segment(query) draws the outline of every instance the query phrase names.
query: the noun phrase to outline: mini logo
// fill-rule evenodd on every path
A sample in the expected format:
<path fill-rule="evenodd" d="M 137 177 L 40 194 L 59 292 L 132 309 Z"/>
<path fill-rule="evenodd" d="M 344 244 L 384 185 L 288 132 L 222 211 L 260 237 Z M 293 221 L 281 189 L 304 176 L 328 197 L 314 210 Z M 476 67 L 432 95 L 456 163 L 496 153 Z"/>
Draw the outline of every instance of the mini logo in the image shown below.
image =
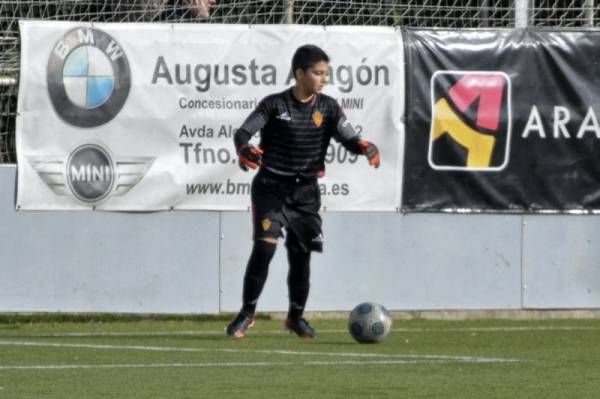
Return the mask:
<path fill-rule="evenodd" d="M 50 98 L 56 112 L 65 122 L 80 127 L 96 127 L 108 122 L 116 116 L 123 106 L 129 93 L 131 81 L 129 65 L 126 57 L 120 45 L 108 34 L 97 29 L 84 27 L 80 27 L 68 31 L 54 46 L 50 55 L 47 68 L 47 84 Z"/>
<path fill-rule="evenodd" d="M 511 112 L 510 105 L 511 89 L 509 77 L 504 72 L 438 71 L 432 76 L 431 89 L 432 106 L 431 129 L 429 141 L 428 160 L 431 167 L 437 170 L 495 171 L 503 170 L 508 165 L 511 128 Z"/>
<path fill-rule="evenodd" d="M 114 160 L 105 148 L 96 144 L 84 144 L 73 150 L 67 158 L 55 156 L 39 157 L 26 157 L 31 166 L 54 193 L 60 196 L 74 196 L 80 203 L 88 205 L 96 205 L 106 200 L 111 196 L 123 196 L 137 184 L 141 181 L 153 163 L 154 158 L 146 157 L 119 157 Z"/>
<path fill-rule="evenodd" d="M 266 218 L 262 220 L 262 227 L 264 231 L 268 231 L 272 224 L 272 222 L 267 218 Z"/>
<path fill-rule="evenodd" d="M 105 198 L 111 191 L 115 180 L 114 167 L 111 159 L 109 155 L 104 149 L 99 146 L 91 144 L 86 144 L 73 151 L 69 157 L 66 164 L 66 174 L 69 187 L 76 198 L 85 203 L 95 203 Z"/>
<path fill-rule="evenodd" d="M 317 127 L 320 127 L 323 121 L 323 114 L 319 111 L 315 111 L 312 115 L 313 122 L 314 122 Z"/>
<path fill-rule="evenodd" d="M 288 113 L 289 112 L 284 112 L 282 113 L 276 117 L 277 119 L 287 121 L 291 121 L 292 119 Z"/>

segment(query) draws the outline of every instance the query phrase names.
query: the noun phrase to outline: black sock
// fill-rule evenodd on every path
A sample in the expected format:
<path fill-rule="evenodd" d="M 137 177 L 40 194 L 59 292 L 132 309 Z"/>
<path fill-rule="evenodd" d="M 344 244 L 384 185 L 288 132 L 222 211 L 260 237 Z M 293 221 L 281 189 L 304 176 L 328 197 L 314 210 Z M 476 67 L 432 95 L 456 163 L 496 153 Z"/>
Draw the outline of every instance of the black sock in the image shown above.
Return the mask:
<path fill-rule="evenodd" d="M 306 252 L 299 250 L 288 249 L 288 253 L 289 271 L 287 280 L 289 292 L 290 305 L 289 307 L 288 318 L 293 319 L 298 319 L 302 316 L 309 292 L 310 285 L 309 281 L 310 275 L 310 252 Z"/>
<path fill-rule="evenodd" d="M 243 293 L 243 303 L 242 312 L 254 313 L 256 308 L 256 304 L 264 286 L 268 273 L 269 264 L 275 252 L 276 244 L 270 243 L 260 240 L 255 240 L 252 252 L 248 262 L 244 278 Z"/>

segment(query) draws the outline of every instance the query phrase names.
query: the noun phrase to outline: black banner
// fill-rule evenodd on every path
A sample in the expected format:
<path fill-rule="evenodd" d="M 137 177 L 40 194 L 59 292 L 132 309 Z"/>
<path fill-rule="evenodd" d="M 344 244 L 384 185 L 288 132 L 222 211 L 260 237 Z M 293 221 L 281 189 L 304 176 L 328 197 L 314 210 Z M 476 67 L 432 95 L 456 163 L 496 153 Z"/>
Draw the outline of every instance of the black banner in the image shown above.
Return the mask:
<path fill-rule="evenodd" d="M 406 30 L 405 34 L 407 66 L 407 109 L 403 197 L 402 210 L 407 211 L 497 212 L 583 212 L 600 211 L 600 59 L 600 31 L 551 32 L 547 31 L 428 31 Z"/>

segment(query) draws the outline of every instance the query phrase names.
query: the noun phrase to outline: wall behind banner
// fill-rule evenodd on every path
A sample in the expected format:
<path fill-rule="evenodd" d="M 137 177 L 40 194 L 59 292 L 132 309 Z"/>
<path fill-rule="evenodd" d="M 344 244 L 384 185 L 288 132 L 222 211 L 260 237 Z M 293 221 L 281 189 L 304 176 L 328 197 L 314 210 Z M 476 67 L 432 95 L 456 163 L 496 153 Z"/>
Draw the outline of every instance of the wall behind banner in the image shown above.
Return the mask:
<path fill-rule="evenodd" d="M 600 224 L 597 216 L 454 215 L 326 212 L 324 216 L 326 243 L 325 254 L 313 256 L 312 293 L 307 307 L 311 311 L 349 310 L 363 300 L 378 301 L 395 310 L 460 309 L 583 308 L 600 307 L 600 277 L 597 260 L 600 255 Z M 137 214 L 92 212 L 18 212 L 14 210 L 14 192 L 3 190 L 0 197 L 0 312 L 121 312 L 144 313 L 215 313 L 237 311 L 240 305 L 242 276 L 250 247 L 250 218 L 248 212 L 203 212 L 181 211 Z M 271 267 L 271 273 L 259 306 L 260 311 L 285 311 L 287 306 L 285 251 L 281 247 Z M 0 170 L 0 186 L 15 187 L 15 166 L 2 166 Z"/>

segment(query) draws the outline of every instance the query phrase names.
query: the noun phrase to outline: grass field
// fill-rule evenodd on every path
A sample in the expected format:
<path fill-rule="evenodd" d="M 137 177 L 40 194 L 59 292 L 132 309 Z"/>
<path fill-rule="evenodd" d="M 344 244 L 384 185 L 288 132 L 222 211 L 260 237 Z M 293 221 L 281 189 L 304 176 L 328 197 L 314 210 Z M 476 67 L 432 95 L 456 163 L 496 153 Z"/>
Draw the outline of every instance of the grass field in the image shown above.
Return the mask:
<path fill-rule="evenodd" d="M 313 324 L 320 334 L 318 340 L 303 340 L 283 332 L 281 320 L 260 319 L 245 339 L 238 341 L 224 336 L 225 319 L 191 320 L 85 321 L 35 321 L 0 319 L 0 398 L 14 399 L 49 398 L 262 398 L 535 398 L 600 398 L 600 320 L 562 320 L 528 321 L 493 320 L 458 321 L 396 320 L 388 339 L 381 344 L 362 345 L 355 343 L 346 331 L 346 321 L 342 319 L 314 319 Z"/>

